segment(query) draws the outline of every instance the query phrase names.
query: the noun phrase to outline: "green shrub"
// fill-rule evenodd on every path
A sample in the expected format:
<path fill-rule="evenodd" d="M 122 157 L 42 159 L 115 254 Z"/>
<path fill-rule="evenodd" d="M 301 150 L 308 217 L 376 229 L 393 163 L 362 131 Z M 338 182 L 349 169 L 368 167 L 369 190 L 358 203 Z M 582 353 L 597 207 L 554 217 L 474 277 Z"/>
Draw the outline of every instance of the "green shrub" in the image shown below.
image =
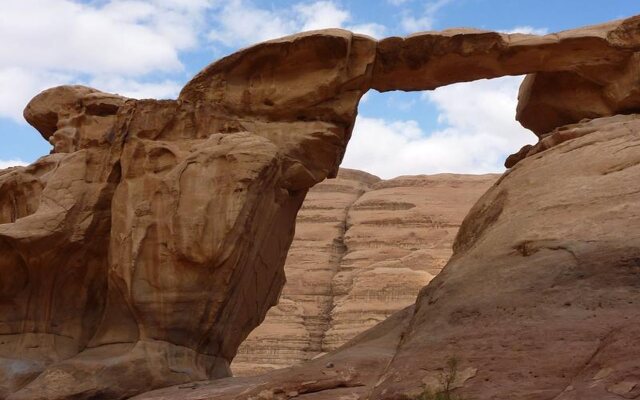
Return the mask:
<path fill-rule="evenodd" d="M 440 383 L 440 387 L 436 389 L 425 387 L 424 391 L 421 394 L 414 398 L 414 400 L 465 400 L 460 396 L 452 393 L 453 387 L 457 377 L 458 371 L 458 359 L 454 357 L 450 357 L 447 362 L 446 368 L 442 371 L 439 379 Z"/>

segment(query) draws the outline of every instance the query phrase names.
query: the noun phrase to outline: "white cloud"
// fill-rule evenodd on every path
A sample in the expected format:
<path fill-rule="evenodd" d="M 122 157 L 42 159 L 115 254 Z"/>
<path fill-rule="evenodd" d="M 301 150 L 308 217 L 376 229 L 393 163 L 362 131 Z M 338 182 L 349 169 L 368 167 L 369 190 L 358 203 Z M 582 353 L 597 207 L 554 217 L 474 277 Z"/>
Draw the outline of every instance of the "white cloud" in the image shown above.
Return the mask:
<path fill-rule="evenodd" d="M 48 0 L 45 8 L 39 0 L 10 1 L 3 5 L 3 11 L 0 17 L 0 34 L 3 39 L 3 50 L 0 54 L 0 67 L 19 65 L 26 68 L 73 71 L 83 73 L 115 73 L 127 75 L 136 75 L 155 70 L 175 71 L 182 68 L 177 51 L 189 48 L 196 44 L 195 18 L 190 11 L 179 8 L 163 8 L 159 2 L 148 2 L 129 0 L 112 0 L 100 7 L 85 5 L 67 0 Z"/>
<path fill-rule="evenodd" d="M 347 11 L 339 8 L 331 1 L 315 1 L 317 2 L 307 4 L 303 3 L 294 6 L 294 10 L 297 12 L 298 16 L 304 23 L 301 30 L 305 31 L 321 29 L 329 27 L 342 27 L 350 18 L 350 13 Z"/>
<path fill-rule="evenodd" d="M 43 70 L 30 70 L 26 68 L 14 67 L 0 68 L 0 102 L 0 117 L 7 117 L 19 122 L 23 122 L 22 112 L 24 108 L 34 95 L 47 88 L 68 82 L 74 78 L 68 74 L 60 73 Z"/>
<path fill-rule="evenodd" d="M 384 178 L 389 178 L 401 175 L 438 173 L 442 172 L 475 173 L 501 172 L 505 156 L 520 149 L 522 145 L 536 141 L 535 135 L 520 126 L 515 120 L 516 99 L 521 77 L 507 77 L 497 79 L 458 84 L 440 88 L 432 92 L 425 92 L 423 98 L 434 105 L 439 112 L 439 121 L 445 127 L 434 132 L 425 132 L 415 120 L 391 121 L 359 116 L 343 163 L 344 167 L 363 169 Z"/>
<path fill-rule="evenodd" d="M 259 8 L 244 0 L 98 0 L 86 3 L 75 0 L 21 0 L 4 3 L 0 19 L 0 36 L 4 45 L 0 54 L 0 116 L 23 123 L 22 111 L 27 102 L 43 89 L 57 85 L 73 83 L 84 84 L 132 97 L 172 98 L 176 96 L 187 77 L 175 79 L 176 73 L 181 77 L 185 67 L 180 58 L 182 52 L 196 48 L 207 29 L 207 22 L 215 22 L 218 28 L 208 33 L 209 40 L 232 48 L 282 36 L 300 31 L 333 27 L 342 27 L 373 36 L 383 36 L 385 28 L 381 25 L 373 23 L 350 25 L 353 21 L 350 12 L 340 7 L 333 1 L 299 2 L 288 10 Z"/>
<path fill-rule="evenodd" d="M 549 33 L 548 29 L 546 28 L 535 28 L 531 26 L 518 26 L 509 30 L 500 30 L 499 32 L 510 34 L 519 33 L 524 34 L 545 35 Z"/>
<path fill-rule="evenodd" d="M 27 163 L 21 160 L 0 160 L 0 170 L 16 166 L 23 166 L 27 165 Z"/>
<path fill-rule="evenodd" d="M 255 7 L 249 4 L 245 4 L 244 0 L 230 0 L 223 6 L 215 10 L 214 17 L 216 24 L 216 28 L 210 31 L 208 35 L 209 39 L 214 42 L 218 42 L 228 47 L 241 46 L 274 38 L 287 35 L 295 29 L 295 24 L 283 15 L 281 16 L 276 12 Z"/>
<path fill-rule="evenodd" d="M 423 14 L 417 17 L 408 11 L 405 11 L 401 21 L 401 26 L 406 32 L 411 33 L 421 31 L 428 31 L 433 29 L 436 15 L 440 10 L 455 0 L 433 0 L 427 2 L 424 7 Z"/>
<path fill-rule="evenodd" d="M 22 0 L 3 3 L 0 19 L 0 35 L 3 45 L 0 54 L 0 116 L 22 122 L 22 109 L 32 97 L 45 88 L 66 83 L 90 84 L 94 82 L 112 82 L 101 89 L 108 90 L 113 87 L 122 92 L 146 97 L 175 95 L 177 83 L 165 80 L 151 83 L 143 77 L 156 73 L 180 73 L 185 68 L 179 57 L 180 52 L 194 48 L 204 27 L 205 15 L 213 0 L 107 0 L 85 4 L 70 0 Z M 122 90 L 124 83 L 128 89 Z"/>
<path fill-rule="evenodd" d="M 267 9 L 254 6 L 251 2 L 244 0 L 230 0 L 215 10 L 214 17 L 216 28 L 210 31 L 208 36 L 211 41 L 229 47 L 244 46 L 263 41 L 276 38 L 303 31 L 331 28 L 341 28 L 376 37 L 384 36 L 386 28 L 382 25 L 374 23 L 356 24 L 350 24 L 353 18 L 349 11 L 339 7 L 334 1 L 321 0 L 310 3 L 298 3 L 289 9 Z"/>

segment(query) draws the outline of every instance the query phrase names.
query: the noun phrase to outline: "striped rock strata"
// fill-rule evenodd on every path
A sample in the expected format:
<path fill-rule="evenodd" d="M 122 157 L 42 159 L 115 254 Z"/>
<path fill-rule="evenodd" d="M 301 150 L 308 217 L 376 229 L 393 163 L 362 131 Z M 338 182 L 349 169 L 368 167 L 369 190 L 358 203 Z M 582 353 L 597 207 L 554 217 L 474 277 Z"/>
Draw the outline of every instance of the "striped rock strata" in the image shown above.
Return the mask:
<path fill-rule="evenodd" d="M 451 255 L 451 245 L 462 220 L 472 205 L 497 179 L 498 175 L 481 176 L 444 174 L 428 176 L 405 176 L 385 181 L 360 171 L 341 169 L 336 179 L 326 180 L 310 190 L 298 215 L 295 234 L 285 266 L 287 281 L 278 304 L 269 311 L 264 322 L 242 344 L 232 366 L 234 376 L 251 375 L 271 369 L 289 366 L 333 350 L 367 329 L 384 320 L 394 312 L 413 304 L 420 289 L 439 272 Z"/>

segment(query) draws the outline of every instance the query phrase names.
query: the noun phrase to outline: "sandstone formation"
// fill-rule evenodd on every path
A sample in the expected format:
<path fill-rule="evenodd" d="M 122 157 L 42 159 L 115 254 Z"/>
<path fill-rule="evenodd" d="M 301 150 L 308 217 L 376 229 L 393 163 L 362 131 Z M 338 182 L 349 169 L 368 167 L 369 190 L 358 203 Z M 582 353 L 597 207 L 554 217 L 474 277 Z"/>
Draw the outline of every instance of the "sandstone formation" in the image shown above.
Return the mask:
<path fill-rule="evenodd" d="M 356 200 L 380 179 L 364 172 L 342 169 L 336 179 L 328 180 L 314 187 L 307 196 L 298 216 L 296 224 L 296 233 L 285 264 L 286 284 L 277 306 L 272 307 L 265 320 L 241 346 L 232 366 L 234 375 L 252 374 L 279 367 L 284 367 L 312 358 L 322 352 L 324 337 L 330 323 L 334 299 L 331 281 L 337 272 L 345 251 L 344 239 L 349 209 Z"/>
<path fill-rule="evenodd" d="M 425 90 L 456 82 L 521 73 L 575 73 L 606 88 L 608 106 L 588 116 L 599 117 L 637 110 L 633 71 L 640 44 L 640 16 L 621 21 L 541 37 L 470 30 L 430 32 L 378 41 L 342 30 L 311 32 L 259 44 L 222 59 L 206 68 L 184 87 L 176 101 L 129 100 L 82 87 L 58 87 L 36 96 L 25 110 L 25 116 L 54 146 L 54 152 L 30 166 L 0 172 L 0 185 L 11 190 L 0 197 L 0 357 L 0 396 L 11 400 L 124 398 L 155 387 L 225 376 L 239 345 L 277 300 L 284 282 L 284 261 L 293 236 L 296 215 L 309 187 L 336 175 L 354 124 L 358 101 L 367 90 Z M 504 398 L 511 389 L 516 396 L 534 399 L 554 393 L 566 382 L 566 398 L 588 392 L 617 393 L 636 397 L 634 332 L 637 247 L 636 225 L 635 168 L 637 121 L 635 117 L 606 119 L 579 127 L 590 132 L 524 159 L 480 201 L 459 233 L 454 257 L 446 270 L 429 284 L 416 304 L 415 313 L 408 309 L 332 357 L 335 363 L 354 359 L 348 370 L 333 369 L 321 380 L 313 368 L 289 378 L 284 387 L 319 393 L 335 386 L 381 398 L 399 395 L 419 376 L 428 381 L 454 345 L 464 359 L 462 367 L 473 384 L 463 387 L 464 392 Z M 236 398 L 248 397 L 259 388 L 246 381 L 221 383 Z M 568 210 L 578 214 L 570 224 L 558 225 Z M 544 104 L 533 84 L 530 104 Z M 275 388 L 280 379 L 271 375 L 269 386 Z M 523 262 L 512 262 L 521 253 Z"/>
<path fill-rule="evenodd" d="M 32 101 L 24 113 L 54 145 L 54 153 L 31 166 L 8 170 L 1 175 L 2 185 L 22 187 L 3 197 L 3 223 L 0 227 L 2 334 L 0 345 L 0 396 L 11 398 L 123 398 L 149 387 L 229 375 L 228 364 L 242 340 L 276 301 L 284 279 L 281 268 L 292 236 L 295 214 L 305 194 L 285 189 L 283 156 L 270 141 L 248 133 L 211 134 L 208 119 L 198 125 L 194 110 L 174 102 L 136 101 L 113 97 L 80 87 L 62 87 L 45 92 Z M 55 134 L 46 129 L 48 122 L 57 118 Z M 52 110 L 58 117 L 50 118 L 44 110 Z M 29 196 L 26 206 L 20 200 Z"/>
<path fill-rule="evenodd" d="M 385 181 L 361 171 L 340 169 L 337 179 L 326 180 L 310 190 L 297 217 L 296 231 L 285 265 L 286 283 L 278 304 L 270 309 L 264 321 L 241 345 L 231 367 L 235 376 L 252 375 L 271 369 L 286 367 L 335 349 L 365 330 L 384 320 L 394 312 L 413 304 L 419 290 L 438 273 L 450 257 L 452 243 L 460 223 L 473 204 L 497 179 L 498 175 L 462 175 L 444 174 L 428 176 L 406 176 Z"/>
<path fill-rule="evenodd" d="M 579 121 L 608 115 L 621 114 L 637 111 L 640 103 L 640 54 L 636 53 L 625 62 L 619 65 L 601 66 L 574 71 L 532 74 L 526 77 L 520 89 L 518 106 L 516 118 L 525 126 L 539 135 L 552 131 L 554 128 Z"/>
<path fill-rule="evenodd" d="M 428 387 L 438 389 L 440 376 L 452 356 L 459 360 L 454 385 L 456 393 L 470 399 L 592 400 L 629 399 L 640 397 L 640 347 L 636 341 L 640 330 L 640 207 L 640 115 L 607 117 L 567 127 L 560 132 L 574 132 L 574 138 L 523 159 L 481 198 L 466 217 L 455 240 L 453 257 L 441 272 L 421 292 L 414 306 L 408 307 L 331 354 L 298 366 L 251 378 L 231 378 L 159 390 L 135 398 L 140 400 L 197 399 L 413 399 Z"/>

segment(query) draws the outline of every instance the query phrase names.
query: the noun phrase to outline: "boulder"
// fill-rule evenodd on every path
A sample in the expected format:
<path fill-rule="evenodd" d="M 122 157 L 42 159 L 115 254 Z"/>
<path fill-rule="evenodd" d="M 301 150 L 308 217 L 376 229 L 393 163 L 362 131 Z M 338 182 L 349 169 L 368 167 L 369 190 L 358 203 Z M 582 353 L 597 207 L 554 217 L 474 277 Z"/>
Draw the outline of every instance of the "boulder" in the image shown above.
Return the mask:
<path fill-rule="evenodd" d="M 524 126 L 540 136 L 558 127 L 578 122 L 583 119 L 590 119 L 618 114 L 626 114 L 640 111 L 640 53 L 636 53 L 624 64 L 607 67 L 600 67 L 593 70 L 557 72 L 550 73 L 544 72 L 527 75 L 520 88 L 516 119 Z"/>

